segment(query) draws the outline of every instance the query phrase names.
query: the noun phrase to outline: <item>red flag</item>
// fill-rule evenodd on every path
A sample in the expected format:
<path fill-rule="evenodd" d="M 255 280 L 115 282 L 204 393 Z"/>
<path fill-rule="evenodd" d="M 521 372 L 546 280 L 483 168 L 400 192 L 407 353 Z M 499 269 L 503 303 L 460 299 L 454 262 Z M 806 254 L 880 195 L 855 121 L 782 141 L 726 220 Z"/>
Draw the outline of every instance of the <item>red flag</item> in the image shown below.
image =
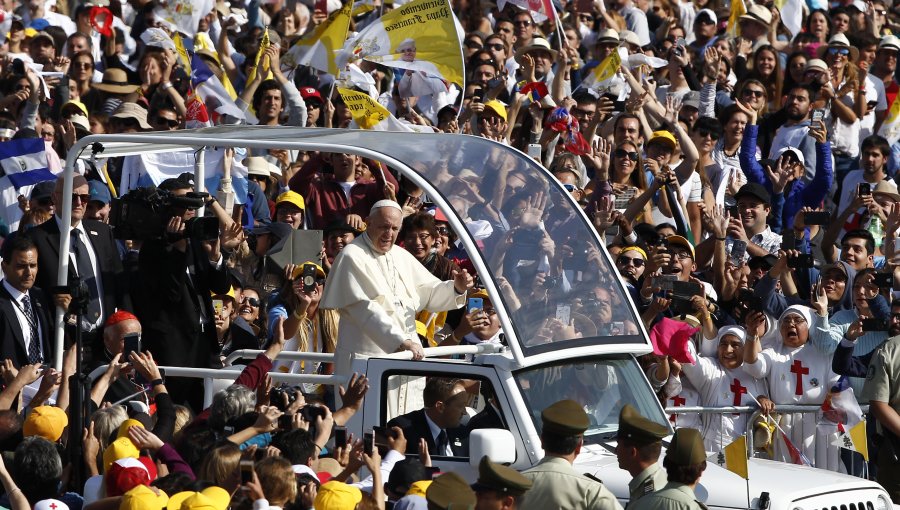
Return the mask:
<path fill-rule="evenodd" d="M 811 463 L 805 455 L 791 442 L 783 431 L 780 432 L 790 455 L 792 463 L 800 465 L 811 466 Z"/>
<path fill-rule="evenodd" d="M 654 354 L 674 357 L 678 362 L 694 364 L 694 360 L 688 350 L 688 343 L 692 335 L 699 331 L 699 328 L 693 328 L 688 324 L 670 319 L 664 317 L 652 327 L 649 337 L 654 348 Z"/>

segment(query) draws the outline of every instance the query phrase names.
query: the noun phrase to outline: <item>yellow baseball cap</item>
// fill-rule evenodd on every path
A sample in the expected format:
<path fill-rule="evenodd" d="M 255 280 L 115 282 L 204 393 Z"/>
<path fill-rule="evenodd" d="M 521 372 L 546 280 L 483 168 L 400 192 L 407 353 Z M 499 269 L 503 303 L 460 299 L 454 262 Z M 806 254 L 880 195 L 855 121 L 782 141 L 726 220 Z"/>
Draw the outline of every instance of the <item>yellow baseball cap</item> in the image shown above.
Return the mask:
<path fill-rule="evenodd" d="M 650 138 L 647 143 L 648 145 L 654 143 L 662 143 L 668 145 L 673 151 L 677 145 L 676 139 L 672 133 L 668 131 L 664 130 L 660 130 L 652 133 Z"/>
<path fill-rule="evenodd" d="M 302 264 L 297 265 L 294 269 L 291 275 L 291 279 L 294 280 L 300 277 L 303 272 L 304 266 L 309 265 L 313 265 L 316 269 L 316 274 L 321 277 L 326 277 L 326 274 L 324 270 L 320 265 L 316 263 L 311 261 L 307 261 Z"/>
<path fill-rule="evenodd" d="M 362 499 L 362 494 L 359 488 L 339 481 L 330 481 L 320 486 L 314 502 L 314 510 L 353 510 Z"/>
<path fill-rule="evenodd" d="M 131 427 L 135 426 L 140 427 L 145 429 L 144 424 L 137 420 L 133 419 L 128 419 L 120 425 L 118 430 L 117 437 L 118 438 L 128 437 L 128 431 Z"/>
<path fill-rule="evenodd" d="M 23 436 L 40 436 L 52 442 L 58 441 L 68 423 L 68 418 L 64 410 L 54 406 L 39 406 L 34 408 L 25 421 L 23 425 Z"/>
<path fill-rule="evenodd" d="M 279 204 L 286 202 L 290 203 L 296 206 L 301 210 L 305 210 L 305 202 L 303 198 L 300 194 L 293 191 L 288 191 L 283 193 L 276 198 L 275 206 L 276 210 Z"/>
<path fill-rule="evenodd" d="M 507 121 L 507 110 L 504 104 L 497 100 L 491 100 L 484 103 L 485 108 L 491 109 L 505 121 Z"/>
<path fill-rule="evenodd" d="M 165 492 L 159 489 L 159 495 L 146 485 L 137 485 L 122 496 L 119 510 L 161 510 L 165 509 L 169 499 Z"/>
<path fill-rule="evenodd" d="M 114 441 L 104 450 L 103 455 L 104 472 L 108 471 L 113 463 L 117 460 L 124 458 L 134 458 L 136 459 L 140 456 L 140 452 L 130 439 L 126 437 L 120 437 Z"/>

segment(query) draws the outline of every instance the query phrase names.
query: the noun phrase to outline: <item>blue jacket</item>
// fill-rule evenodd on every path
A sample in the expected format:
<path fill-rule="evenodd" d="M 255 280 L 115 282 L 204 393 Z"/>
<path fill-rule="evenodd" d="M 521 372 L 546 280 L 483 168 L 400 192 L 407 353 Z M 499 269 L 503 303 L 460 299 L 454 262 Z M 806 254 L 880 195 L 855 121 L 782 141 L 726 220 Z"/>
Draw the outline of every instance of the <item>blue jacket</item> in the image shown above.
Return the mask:
<path fill-rule="evenodd" d="M 816 169 L 814 177 L 808 183 L 805 179 L 796 180 L 790 185 L 785 199 L 781 224 L 788 228 L 792 228 L 794 216 L 802 207 L 819 207 L 827 194 L 833 182 L 833 173 L 830 144 L 827 140 L 824 144 L 816 143 Z M 744 131 L 739 158 L 743 172 L 747 175 L 748 182 L 753 182 L 761 184 L 773 195 L 771 183 L 768 179 L 762 166 L 755 158 L 759 126 L 755 125 L 748 125 Z"/>

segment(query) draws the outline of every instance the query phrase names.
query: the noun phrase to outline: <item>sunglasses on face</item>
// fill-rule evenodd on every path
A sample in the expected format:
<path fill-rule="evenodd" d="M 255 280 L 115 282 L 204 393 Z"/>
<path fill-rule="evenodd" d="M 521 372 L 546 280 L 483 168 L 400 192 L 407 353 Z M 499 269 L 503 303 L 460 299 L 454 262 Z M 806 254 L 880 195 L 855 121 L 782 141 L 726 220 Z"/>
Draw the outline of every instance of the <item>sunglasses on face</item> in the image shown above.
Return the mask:
<path fill-rule="evenodd" d="M 242 300 L 242 304 L 245 303 L 249 304 L 250 306 L 255 308 L 260 306 L 260 300 L 256 298 L 250 297 L 244 297 Z"/>
<path fill-rule="evenodd" d="M 699 137 L 702 139 L 707 137 L 708 136 L 714 141 L 719 139 L 719 133 L 705 129 L 699 129 L 697 132 Z"/>
<path fill-rule="evenodd" d="M 72 199 L 73 205 L 76 201 L 80 201 L 80 202 L 85 204 L 89 202 L 90 200 L 90 194 L 81 194 L 73 193 L 72 195 Z"/>
<path fill-rule="evenodd" d="M 515 21 L 512 23 L 516 26 L 522 26 L 527 27 L 532 25 L 531 21 L 521 20 L 519 21 Z"/>
<path fill-rule="evenodd" d="M 465 46 L 470 49 L 480 49 L 484 46 L 476 41 L 472 40 L 469 40 L 465 42 Z"/>
<path fill-rule="evenodd" d="M 567 190 L 568 192 L 572 192 L 578 190 L 578 187 L 572 184 L 563 184 L 563 188 Z"/>
<path fill-rule="evenodd" d="M 834 55 L 848 56 L 850 52 L 848 48 L 840 48 L 830 47 L 832 48 L 828 48 L 828 54 L 833 56 Z"/>
<path fill-rule="evenodd" d="M 629 159 L 634 162 L 638 161 L 639 156 L 638 152 L 630 152 L 623 149 L 616 149 L 614 152 L 614 156 L 617 158 L 623 158 L 627 157 Z"/>
<path fill-rule="evenodd" d="M 630 264 L 637 268 L 643 267 L 645 263 L 644 259 L 638 258 L 634 258 L 625 256 L 621 256 L 617 258 L 617 262 L 619 265 L 626 266 Z"/>
<path fill-rule="evenodd" d="M 498 43 L 493 43 L 485 46 L 485 48 L 490 49 L 496 51 L 504 50 L 505 48 L 506 47 L 502 44 Z"/>
<path fill-rule="evenodd" d="M 752 96 L 753 97 L 760 98 L 764 97 L 765 92 L 763 91 L 747 89 L 743 91 L 743 95 L 744 97 L 748 97 Z"/>
<path fill-rule="evenodd" d="M 439 226 L 435 228 L 438 235 L 445 236 L 449 234 L 449 230 L 447 227 L 443 226 Z"/>
<path fill-rule="evenodd" d="M 157 118 L 155 122 L 158 125 L 164 125 L 173 128 L 179 126 L 180 122 L 176 119 L 161 118 Z"/>

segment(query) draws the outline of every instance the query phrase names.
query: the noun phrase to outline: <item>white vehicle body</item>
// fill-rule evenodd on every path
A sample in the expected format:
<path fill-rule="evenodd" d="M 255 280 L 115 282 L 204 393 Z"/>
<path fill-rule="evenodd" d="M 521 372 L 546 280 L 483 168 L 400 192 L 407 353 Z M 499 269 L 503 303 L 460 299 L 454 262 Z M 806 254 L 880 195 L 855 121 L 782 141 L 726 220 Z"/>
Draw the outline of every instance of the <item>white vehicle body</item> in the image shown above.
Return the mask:
<path fill-rule="evenodd" d="M 469 457 L 435 457 L 435 465 L 475 480 L 478 462 L 484 453 L 521 471 L 534 465 L 544 456 L 540 444 L 540 410 L 563 397 L 581 400 L 593 418 L 591 428 L 585 433 L 585 446 L 574 467 L 601 479 L 622 502 L 627 502 L 629 474 L 618 467 L 614 451 L 618 409 L 629 402 L 651 420 L 670 425 L 634 356 L 652 351 L 650 342 L 629 296 L 597 234 L 579 207 L 551 174 L 519 151 L 478 137 L 320 129 L 232 126 L 173 132 L 126 135 L 98 135 L 79 140 L 69 153 L 63 211 L 71 207 L 71 177 L 75 161 L 92 142 L 103 146 L 102 157 L 208 147 L 246 147 L 258 149 L 294 149 L 357 154 L 383 162 L 418 185 L 443 210 L 468 253 L 497 310 L 506 339 L 507 347 L 481 346 L 471 360 L 434 359 L 412 361 L 403 354 L 354 360 L 353 370 L 368 375 L 371 388 L 361 409 L 347 426 L 357 438 L 374 425 L 383 425 L 398 412 L 417 408 L 398 400 L 396 393 L 423 376 L 443 376 L 477 380 L 491 386 L 506 429 L 482 429 L 470 434 Z M 603 255 L 590 264 L 580 259 L 566 271 L 570 280 L 592 275 L 618 301 L 614 312 L 617 322 L 628 322 L 634 327 L 625 332 L 620 324 L 615 328 L 590 311 L 589 300 L 563 293 L 552 297 L 552 303 L 580 311 L 587 318 L 577 336 L 542 338 L 537 332 L 556 312 L 555 308 L 523 301 L 521 309 L 513 310 L 498 290 L 497 271 L 465 226 L 474 210 L 454 208 L 468 203 L 466 196 L 457 196 L 454 178 L 464 167 L 476 175 L 474 185 L 490 200 L 490 180 L 513 173 L 526 177 L 533 191 L 549 197 L 548 213 L 564 219 L 564 229 L 550 229 L 549 234 L 578 249 L 575 258 L 586 258 L 593 249 Z M 877 483 L 837 473 L 751 458 L 749 482 L 711 463 L 701 478 L 696 495 L 711 508 L 730 509 L 741 508 L 875 510 L 894 508 L 887 494 Z M 68 250 L 68 227 L 63 225 L 60 252 Z M 510 248 L 506 257 L 518 257 L 525 249 Z M 62 256 L 60 274 L 67 275 L 68 258 Z"/>

